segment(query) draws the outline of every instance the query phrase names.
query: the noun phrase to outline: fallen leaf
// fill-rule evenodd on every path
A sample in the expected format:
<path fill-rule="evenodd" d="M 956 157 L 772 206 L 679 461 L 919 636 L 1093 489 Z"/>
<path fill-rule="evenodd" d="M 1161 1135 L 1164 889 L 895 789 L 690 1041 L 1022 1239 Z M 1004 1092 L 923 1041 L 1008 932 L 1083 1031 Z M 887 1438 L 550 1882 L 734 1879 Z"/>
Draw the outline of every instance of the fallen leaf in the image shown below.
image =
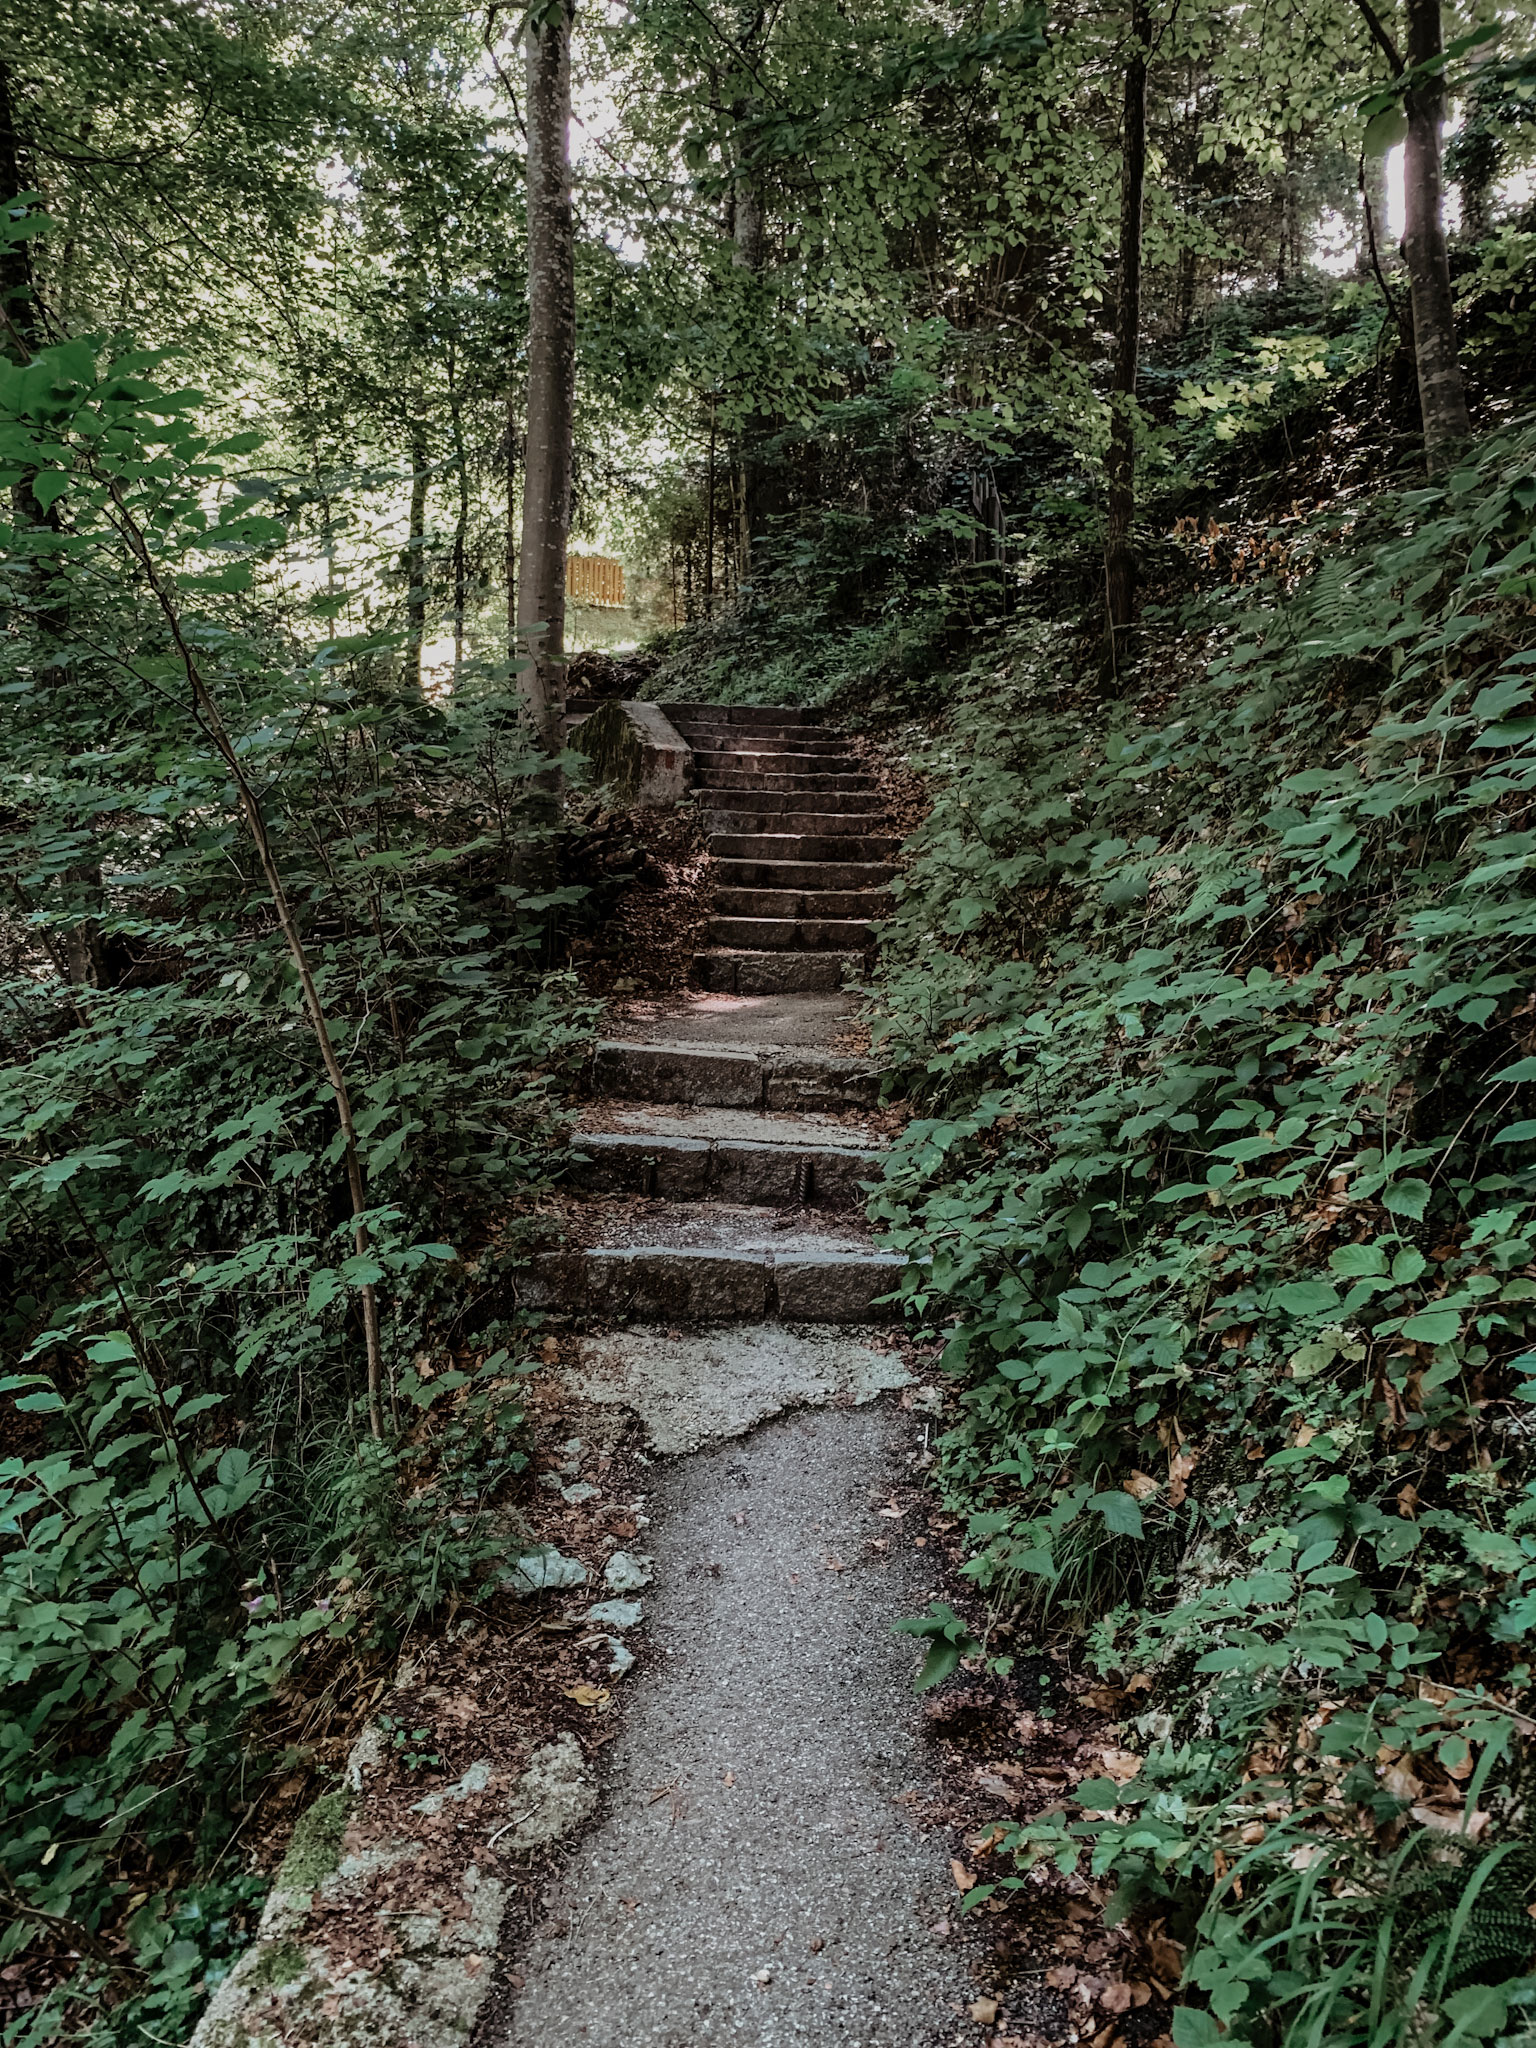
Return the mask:
<path fill-rule="evenodd" d="M 1146 1499 L 1158 1491 L 1159 1482 L 1151 1476 L 1139 1470 L 1133 1470 L 1130 1476 L 1122 1482 L 1122 1490 L 1138 1500 Z"/>
<path fill-rule="evenodd" d="M 1380 1772 L 1381 1783 L 1393 1798 L 1411 1804 L 1422 1796 L 1424 1788 L 1422 1780 L 1405 1764 L 1397 1763 Z"/>
<path fill-rule="evenodd" d="M 1463 1809 L 1459 1806 L 1454 1809 L 1442 1809 L 1426 1805 L 1415 1805 L 1410 1809 L 1412 1818 L 1424 1826 L 1439 1832 L 1458 1836 L 1464 1833 L 1468 1839 L 1476 1841 L 1489 1825 L 1490 1815 L 1486 1810 L 1476 1810 L 1464 1819 Z"/>
<path fill-rule="evenodd" d="M 1187 1485 L 1200 1455 L 1198 1451 L 1181 1449 L 1169 1457 L 1169 1504 L 1174 1507 L 1182 1506 L 1187 1494 Z"/>
<path fill-rule="evenodd" d="M 817 1936 L 811 1939 L 808 1945 L 810 1953 L 815 1954 L 821 1953 L 825 1947 L 825 1941 L 823 1937 Z"/>
<path fill-rule="evenodd" d="M 1127 1695 L 1133 1695 L 1148 1692 L 1152 1689 L 1153 1681 L 1152 1675 L 1148 1673 L 1138 1673 L 1126 1680 L 1124 1688 Z"/>
<path fill-rule="evenodd" d="M 888 1518 L 897 1519 L 901 1518 L 908 1511 L 892 1503 L 882 1507 L 877 1511 L 880 1515 Z"/>
<path fill-rule="evenodd" d="M 1100 1753 L 1105 1773 L 1117 1784 L 1123 1785 L 1135 1777 L 1141 1768 L 1143 1759 L 1137 1753 L 1117 1748 L 1105 1748 Z"/>
<path fill-rule="evenodd" d="M 1181 1977 L 1184 1960 L 1183 1946 L 1161 1931 L 1153 1931 L 1148 1934 L 1145 1943 L 1148 1959 L 1155 1974 L 1173 1984 L 1177 1983 Z"/>
<path fill-rule="evenodd" d="M 1092 2048 L 1109 2048 L 1109 2044 L 1113 2041 L 1116 2035 L 1116 2026 L 1113 2020 L 1092 2037 Z"/>
<path fill-rule="evenodd" d="M 976 1878 L 959 1859 L 951 1859 L 950 1868 L 956 1886 L 963 1893 L 968 1892 L 976 1886 Z"/>
<path fill-rule="evenodd" d="M 1090 1689 L 1082 1695 L 1084 1705 L 1095 1711 L 1108 1714 L 1115 1713 L 1124 1703 L 1126 1696 L 1123 1692 L 1116 1688 L 1106 1686 Z"/>
<path fill-rule="evenodd" d="M 566 1688 L 564 1695 L 579 1705 L 598 1712 L 605 1711 L 611 1700 L 611 1693 L 609 1688 L 586 1684 Z"/>
<path fill-rule="evenodd" d="M 1117 1981 L 1110 1984 L 1101 1995 L 1099 2002 L 1105 2011 L 1118 2015 L 1124 2013 L 1130 2009 L 1132 2002 L 1131 1988 L 1128 1982 Z"/>
<path fill-rule="evenodd" d="M 971 2020 L 979 2025 L 990 2026 L 996 2022 L 999 2011 L 998 2003 L 994 1998 L 982 1997 L 973 2001 L 967 2010 Z"/>
<path fill-rule="evenodd" d="M 1079 1973 L 1077 1967 L 1071 1964 L 1060 1964 L 1050 1967 L 1045 1974 L 1045 1984 L 1051 1988 L 1058 1989 L 1069 1988 L 1076 1983 Z"/>
<path fill-rule="evenodd" d="M 1133 2007 L 1138 2009 L 1149 2003 L 1152 1997 L 1151 1986 L 1142 1980 L 1132 1980 L 1130 1987 Z"/>

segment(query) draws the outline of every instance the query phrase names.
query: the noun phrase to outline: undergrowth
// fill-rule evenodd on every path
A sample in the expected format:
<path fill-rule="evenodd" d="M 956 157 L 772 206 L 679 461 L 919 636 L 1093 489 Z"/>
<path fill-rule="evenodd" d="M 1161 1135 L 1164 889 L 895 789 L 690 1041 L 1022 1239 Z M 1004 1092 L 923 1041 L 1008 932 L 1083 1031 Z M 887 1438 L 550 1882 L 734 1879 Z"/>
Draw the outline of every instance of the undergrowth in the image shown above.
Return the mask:
<path fill-rule="evenodd" d="M 5 1445 L 0 1464 L 0 1818 L 1 1962 L 33 1986 L 7 2041 L 181 2039 L 248 1931 L 263 1888 L 242 1842 L 273 1774 L 335 1761 L 332 1742 L 412 1624 L 490 1587 L 520 1535 L 497 1490 L 522 1465 L 518 1382 L 530 1319 L 517 1306 L 517 1273 L 562 1149 L 561 1082 L 589 1040 L 590 1013 L 567 974 L 544 967 L 550 912 L 584 891 L 527 880 L 550 860 L 519 828 L 518 792 L 534 768 L 502 677 L 467 677 L 447 710 L 398 685 L 389 634 L 337 631 L 354 600 L 294 568 L 287 528 L 269 514 L 253 433 L 216 444 L 198 425 L 199 394 L 166 388 L 160 361 L 73 342 L 0 372 L 0 467 L 15 517 L 0 533 L 10 628 L 0 641 L 6 793 L 0 855 L 9 893 L 0 997 L 0 1215 L 7 1249 Z M 378 1366 L 369 1369 L 368 1307 L 378 1313 Z"/>
<path fill-rule="evenodd" d="M 875 1205 L 893 1247 L 910 1253 L 909 1306 L 943 1323 L 963 1419 L 942 1443 L 939 1482 L 970 1528 L 969 1575 L 996 1609 L 1081 1638 L 1093 1662 L 1127 1689 L 1139 1769 L 1077 1787 L 1082 1816 L 997 1825 L 978 1901 L 1046 1857 L 1105 1879 L 1117 1913 L 1162 1914 L 1189 1945 L 1179 2047 L 1523 2038 L 1536 1985 L 1536 1863 L 1526 1811 L 1527 1740 L 1536 1722 L 1527 1644 L 1536 1614 L 1536 864 L 1535 425 L 1528 420 L 1480 446 L 1443 489 L 1396 490 L 1287 525 L 1266 580 L 1205 592 L 1148 625 L 1148 651 L 1130 696 L 1106 700 L 1079 672 L 1067 630 L 1024 619 L 986 644 L 922 761 L 936 795 L 883 932 L 877 1051 L 919 1104 Z"/>

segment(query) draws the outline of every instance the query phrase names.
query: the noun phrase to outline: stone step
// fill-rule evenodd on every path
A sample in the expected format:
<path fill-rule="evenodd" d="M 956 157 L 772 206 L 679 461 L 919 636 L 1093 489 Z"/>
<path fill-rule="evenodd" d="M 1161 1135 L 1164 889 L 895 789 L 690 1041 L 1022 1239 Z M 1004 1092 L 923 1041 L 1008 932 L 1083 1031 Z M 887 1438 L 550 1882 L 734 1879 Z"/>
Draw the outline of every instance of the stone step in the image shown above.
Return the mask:
<path fill-rule="evenodd" d="M 740 1205 L 858 1210 L 865 1204 L 862 1184 L 880 1178 L 883 1146 L 871 1136 L 858 1143 L 859 1135 L 832 1122 L 725 1109 L 666 1112 L 634 1109 L 606 1113 L 619 1129 L 585 1129 L 575 1134 L 573 1184 L 596 1191 L 624 1193 L 673 1202 L 714 1201 Z"/>
<path fill-rule="evenodd" d="M 833 919 L 711 916 L 706 927 L 705 938 L 713 945 L 762 950 L 838 951 L 864 948 L 872 941 L 868 924 L 859 920 Z"/>
<path fill-rule="evenodd" d="M 691 979 L 698 989 L 712 993 L 757 996 L 837 992 L 863 974 L 865 965 L 862 953 L 809 953 L 722 949 L 694 954 Z"/>
<path fill-rule="evenodd" d="M 697 789 L 708 792 L 738 790 L 779 792 L 800 797 L 841 792 L 869 792 L 879 799 L 867 774 L 859 771 L 844 773 L 769 773 L 753 769 L 709 768 L 698 773 L 694 785 Z"/>
<path fill-rule="evenodd" d="M 814 812 L 844 816 L 863 814 L 866 819 L 883 816 L 883 801 L 878 791 L 852 791 L 836 793 L 831 800 L 776 791 L 712 789 L 698 792 L 700 805 L 711 813 L 751 812 L 762 815 L 794 811 L 803 814 Z"/>
<path fill-rule="evenodd" d="M 715 727 L 765 727 L 770 729 L 822 725 L 824 716 L 820 710 L 803 707 L 769 706 L 728 706 L 691 702 L 662 702 L 659 707 L 675 727 L 678 721 L 703 723 Z"/>
<path fill-rule="evenodd" d="M 879 1100 L 880 1080 L 861 1059 L 817 1051 L 733 1045 L 612 1040 L 597 1044 L 590 1071 L 589 1092 L 605 1098 L 696 1106 L 793 1111 L 821 1111 L 871 1107 Z"/>
<path fill-rule="evenodd" d="M 734 730 L 708 727 L 685 722 L 675 722 L 675 728 L 697 753 L 748 751 L 771 754 L 808 754 L 818 758 L 848 753 L 848 741 L 842 734 L 820 733 L 811 728 L 789 729 L 779 734 L 756 728 Z"/>
<path fill-rule="evenodd" d="M 715 886 L 712 907 L 717 916 L 750 918 L 832 920 L 877 918 L 886 915 L 890 907 L 887 893 L 881 890 L 840 890 L 832 888 L 782 889 L 724 886 Z M 810 872 L 816 873 L 814 864 L 810 864 Z"/>
<path fill-rule="evenodd" d="M 831 774 L 845 775 L 866 773 L 856 758 L 843 751 L 818 754 L 797 752 L 766 752 L 751 748 L 705 750 L 696 746 L 692 749 L 695 775 L 701 779 L 723 772 L 770 775 L 774 777 Z"/>
<path fill-rule="evenodd" d="M 836 860 L 820 861 L 719 859 L 713 863 L 712 878 L 718 888 L 753 889 L 884 890 L 897 871 L 887 863 Z"/>
<path fill-rule="evenodd" d="M 711 830 L 709 851 L 716 860 L 811 861 L 875 861 L 893 855 L 902 842 L 894 836 L 867 833 L 868 820 L 819 817 L 813 814 L 803 819 L 786 818 L 745 821 L 768 829 L 748 830 L 734 821 L 728 829 Z"/>
<path fill-rule="evenodd" d="M 588 1322 L 643 1318 L 680 1322 L 778 1319 L 786 1322 L 841 1323 L 891 1319 L 900 1312 L 893 1304 L 875 1305 L 897 1286 L 906 1261 L 898 1254 L 879 1251 L 861 1234 L 820 1229 L 787 1232 L 773 1210 L 686 1209 L 621 1218 L 614 1234 L 646 1240 L 575 1245 L 539 1256 L 521 1294 L 527 1305 L 559 1310 Z"/>

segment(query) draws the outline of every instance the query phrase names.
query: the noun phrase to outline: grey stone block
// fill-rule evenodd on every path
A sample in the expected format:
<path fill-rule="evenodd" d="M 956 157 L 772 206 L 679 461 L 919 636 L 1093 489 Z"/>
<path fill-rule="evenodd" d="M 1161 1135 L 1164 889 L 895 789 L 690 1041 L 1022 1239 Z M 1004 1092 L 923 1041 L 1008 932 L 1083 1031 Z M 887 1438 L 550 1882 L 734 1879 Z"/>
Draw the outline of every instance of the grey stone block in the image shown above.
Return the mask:
<path fill-rule="evenodd" d="M 596 1047 L 592 1071 L 594 1092 L 628 1099 L 726 1107 L 758 1107 L 762 1084 L 760 1061 L 756 1054 L 713 1051 L 703 1047 L 631 1044 L 625 1041 L 607 1041 Z"/>
<path fill-rule="evenodd" d="M 580 1317 L 601 1320 L 632 1317 L 706 1321 L 762 1318 L 770 1312 L 771 1276 L 766 1253 L 758 1251 L 727 1252 L 664 1247 L 605 1248 L 549 1253 L 538 1258 L 528 1293 L 531 1305 L 555 1307 Z"/>
<path fill-rule="evenodd" d="M 815 1111 L 874 1106 L 879 1100 L 880 1079 L 858 1059 L 833 1055 L 796 1055 L 787 1053 L 774 1056 L 767 1076 L 764 1106 L 771 1110 Z"/>
<path fill-rule="evenodd" d="M 867 1253 L 831 1253 L 810 1257 L 776 1259 L 774 1271 L 777 1314 L 786 1322 L 859 1322 L 897 1317 L 901 1312 L 896 1304 L 875 1305 L 880 1297 L 896 1288 L 905 1262 L 899 1255 L 872 1251 Z"/>
<path fill-rule="evenodd" d="M 574 1176 L 579 1186 L 679 1200 L 703 1200 L 709 1190 L 711 1145 L 705 1140 L 618 1133 L 581 1133 L 576 1148 L 587 1155 L 590 1163 Z"/>

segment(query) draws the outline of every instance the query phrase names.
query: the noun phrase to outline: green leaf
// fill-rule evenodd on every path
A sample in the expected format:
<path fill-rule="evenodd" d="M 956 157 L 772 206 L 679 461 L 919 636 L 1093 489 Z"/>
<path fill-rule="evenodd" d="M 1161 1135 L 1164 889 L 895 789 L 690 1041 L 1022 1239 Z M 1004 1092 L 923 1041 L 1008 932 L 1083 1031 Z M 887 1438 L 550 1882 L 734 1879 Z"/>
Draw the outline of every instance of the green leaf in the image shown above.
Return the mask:
<path fill-rule="evenodd" d="M 1101 1516 L 1108 1531 L 1140 1539 L 1143 1535 L 1143 1518 L 1139 1504 L 1130 1494 L 1117 1490 L 1096 1494 L 1086 1504 L 1088 1508 Z"/>
<path fill-rule="evenodd" d="M 1285 1284 L 1276 1290 L 1273 1299 L 1278 1306 L 1290 1314 L 1300 1316 L 1339 1315 L 1341 1306 L 1337 1291 L 1326 1283 L 1317 1281 L 1302 1281 Z"/>
<path fill-rule="evenodd" d="M 1460 1314 L 1455 1311 L 1431 1309 L 1422 1311 L 1406 1319 L 1401 1327 L 1401 1333 L 1412 1340 L 1435 1345 L 1450 1343 L 1459 1335 L 1461 1324 Z"/>
<path fill-rule="evenodd" d="M 1384 1206 L 1391 1213 L 1405 1216 L 1413 1220 L 1422 1220 L 1431 1192 L 1427 1183 L 1418 1178 L 1407 1178 L 1388 1185 L 1381 1197 Z"/>
<path fill-rule="evenodd" d="M 1372 158 L 1382 157 L 1405 140 L 1408 132 L 1407 115 L 1399 101 L 1374 115 L 1367 123 L 1364 131 L 1362 147 L 1365 155 Z M 1193 2044 L 1178 2042 L 1178 2048 L 1193 2048 Z"/>

